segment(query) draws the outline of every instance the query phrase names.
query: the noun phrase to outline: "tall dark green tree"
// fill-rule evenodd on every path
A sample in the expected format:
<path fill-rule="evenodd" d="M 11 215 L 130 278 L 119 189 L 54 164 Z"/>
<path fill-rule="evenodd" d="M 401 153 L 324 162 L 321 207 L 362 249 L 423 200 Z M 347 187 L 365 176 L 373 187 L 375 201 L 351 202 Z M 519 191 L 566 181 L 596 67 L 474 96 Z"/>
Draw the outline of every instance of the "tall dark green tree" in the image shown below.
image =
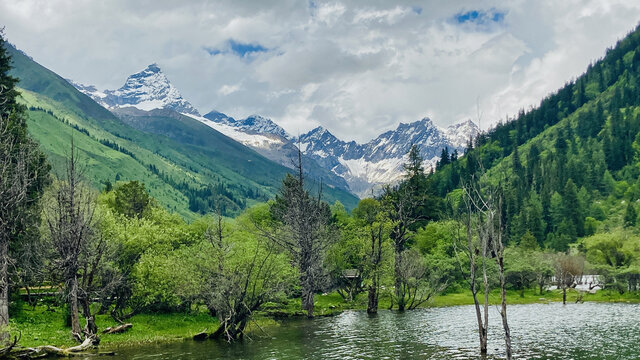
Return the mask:
<path fill-rule="evenodd" d="M 583 210 L 580 205 L 582 205 L 578 198 L 578 193 L 577 188 L 572 179 L 569 179 L 566 184 L 564 191 L 563 202 L 565 220 L 574 225 L 576 235 L 579 237 L 584 235 L 584 217 Z"/>
<path fill-rule="evenodd" d="M 0 335 L 2 340 L 8 340 L 7 326 L 9 321 L 9 288 L 12 272 L 15 268 L 12 263 L 20 267 L 28 264 L 21 261 L 12 261 L 18 257 L 25 244 L 36 237 L 37 225 L 39 218 L 38 201 L 48 181 L 49 168 L 44 155 L 39 149 L 37 144 L 28 135 L 24 107 L 18 104 L 16 100 L 19 94 L 16 88 L 17 79 L 8 75 L 10 68 L 10 58 L 5 47 L 7 45 L 2 32 L 0 30 Z"/>
<path fill-rule="evenodd" d="M 442 206 L 440 199 L 434 195 L 430 185 L 430 181 L 424 172 L 423 161 L 417 146 L 413 145 L 408 154 L 408 162 L 404 165 L 405 177 L 401 183 L 394 187 L 386 186 L 380 200 L 388 218 L 395 224 L 391 232 L 390 237 L 394 245 L 395 259 L 395 286 L 396 292 L 395 297 L 399 310 L 405 310 L 405 302 L 409 294 L 402 292 L 402 269 L 403 253 L 407 248 L 414 232 L 431 220 L 439 218 Z"/>
<path fill-rule="evenodd" d="M 131 181 L 126 183 L 118 185 L 115 190 L 115 201 L 114 206 L 116 211 L 130 218 L 136 217 L 141 218 L 145 212 L 150 208 L 150 197 L 145 188 L 144 184 L 137 181 Z"/>
<path fill-rule="evenodd" d="M 637 213 L 635 207 L 631 201 L 628 201 L 624 217 L 624 226 L 627 227 L 631 227 L 635 226 L 637 217 Z"/>

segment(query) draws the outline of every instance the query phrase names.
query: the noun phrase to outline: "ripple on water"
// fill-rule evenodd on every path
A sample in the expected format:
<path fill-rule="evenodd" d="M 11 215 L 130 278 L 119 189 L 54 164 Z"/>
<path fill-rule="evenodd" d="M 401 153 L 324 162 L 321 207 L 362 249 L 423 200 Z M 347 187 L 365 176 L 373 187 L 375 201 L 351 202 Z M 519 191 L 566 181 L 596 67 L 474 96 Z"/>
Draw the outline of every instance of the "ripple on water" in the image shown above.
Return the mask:
<path fill-rule="evenodd" d="M 383 311 L 374 316 L 358 311 L 349 311 L 332 318 L 286 320 L 280 326 L 269 329 L 269 336 L 232 344 L 213 342 L 190 342 L 146 347 L 124 351 L 115 357 L 119 359 L 199 359 L 226 358 L 249 359 L 338 359 L 342 360 L 371 359 L 479 359 L 477 327 L 474 306 L 457 306 L 410 311 L 403 313 Z M 640 305 L 624 304 L 551 304 L 514 305 L 507 307 L 515 359 L 640 359 Z M 489 359 L 504 357 L 504 343 L 501 321 L 497 308 L 490 307 Z"/>

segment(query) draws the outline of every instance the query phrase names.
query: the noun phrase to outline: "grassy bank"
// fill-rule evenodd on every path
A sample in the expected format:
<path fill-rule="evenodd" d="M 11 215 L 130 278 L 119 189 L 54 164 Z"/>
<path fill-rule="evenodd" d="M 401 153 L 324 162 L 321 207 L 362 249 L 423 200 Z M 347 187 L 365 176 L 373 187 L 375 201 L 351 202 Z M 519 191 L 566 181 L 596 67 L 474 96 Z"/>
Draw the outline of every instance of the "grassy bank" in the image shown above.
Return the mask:
<path fill-rule="evenodd" d="M 116 347 L 122 345 L 134 345 L 158 342 L 169 342 L 188 338 L 205 329 L 214 329 L 217 325 L 217 320 L 202 312 L 195 312 L 191 314 L 178 313 L 160 314 L 139 314 L 128 320 L 135 325 L 127 332 L 120 334 L 101 335 L 101 345 L 109 347 Z M 64 325 L 63 309 L 55 308 L 51 312 L 42 306 L 38 306 L 34 309 L 25 305 L 11 320 L 11 330 L 19 330 L 22 334 L 21 345 L 27 347 L 42 345 L 70 346 L 75 344 L 70 336 L 70 328 Z M 96 322 L 100 330 L 118 324 L 107 315 L 97 315 Z"/>
<path fill-rule="evenodd" d="M 127 333 L 105 335 L 101 335 L 101 346 L 105 348 L 114 348 L 122 346 L 133 346 L 143 344 L 178 341 L 190 338 L 195 334 L 206 329 L 213 331 L 217 325 L 217 320 L 204 311 L 192 311 L 191 313 L 141 314 L 135 316 L 129 321 L 135 325 Z M 12 316 L 11 327 L 13 331 L 19 330 L 22 334 L 21 345 L 28 347 L 49 344 L 61 346 L 70 346 L 75 344 L 70 337 L 70 329 L 64 325 L 63 310 L 55 308 L 51 311 L 42 305 L 33 309 L 25 305 Z M 366 310 L 367 304 L 366 292 L 351 302 L 345 302 L 336 292 L 315 297 L 316 312 L 317 316 L 331 316 L 346 310 Z M 300 299 L 291 299 L 285 304 L 266 304 L 263 310 L 256 315 L 261 326 L 270 325 L 274 327 L 277 323 L 272 318 L 282 318 L 305 315 L 300 309 Z M 522 294 L 518 291 L 508 291 L 508 304 L 520 304 L 558 302 L 562 300 L 561 291 L 550 291 L 541 295 L 531 289 Z M 616 292 L 602 291 L 595 294 L 583 294 L 581 301 L 640 303 L 640 294 L 626 293 L 622 295 Z M 434 298 L 424 306 L 431 307 L 466 305 L 474 304 L 470 292 L 441 295 Z M 98 315 L 96 321 L 100 329 L 117 325 L 108 315 Z M 387 309 L 390 304 L 390 294 L 383 293 L 379 300 L 380 309 Z M 567 301 L 573 303 L 580 298 L 578 292 L 569 290 Z M 498 303 L 500 299 L 499 292 L 491 292 L 490 303 Z"/>

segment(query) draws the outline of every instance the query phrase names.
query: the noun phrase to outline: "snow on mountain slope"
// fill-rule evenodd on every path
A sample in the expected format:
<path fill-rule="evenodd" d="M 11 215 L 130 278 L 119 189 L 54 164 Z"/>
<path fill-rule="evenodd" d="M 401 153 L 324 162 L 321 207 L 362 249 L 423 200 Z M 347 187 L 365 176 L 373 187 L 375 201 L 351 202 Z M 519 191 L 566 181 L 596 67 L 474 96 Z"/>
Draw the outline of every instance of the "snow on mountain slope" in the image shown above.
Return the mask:
<path fill-rule="evenodd" d="M 157 64 L 152 64 L 143 70 L 135 74 L 129 76 L 122 87 L 116 90 L 111 90 L 99 91 L 93 86 L 88 86 L 69 81 L 73 85 L 79 90 L 87 95 L 106 108 L 114 108 L 130 106 L 147 111 L 155 109 L 171 109 L 180 113 L 184 113 L 199 116 L 199 112 L 187 101 L 183 98 L 179 91 L 172 85 Z"/>
<path fill-rule="evenodd" d="M 280 136 L 267 133 L 248 133 L 226 123 L 213 121 L 204 117 L 185 113 L 183 115 L 189 116 L 199 121 L 221 133 L 249 147 L 269 149 L 275 147 L 283 145 L 285 141 Z"/>
<path fill-rule="evenodd" d="M 202 117 L 214 122 L 227 125 L 241 130 L 247 132 L 262 134 L 274 134 L 286 139 L 291 139 L 291 137 L 285 130 L 270 119 L 257 115 L 252 115 L 244 119 L 239 120 L 217 111 L 213 110 Z"/>
<path fill-rule="evenodd" d="M 395 130 L 386 132 L 364 144 L 342 141 L 321 126 L 296 139 L 270 119 L 255 114 L 244 119 L 237 119 L 215 110 L 202 116 L 189 102 L 185 100 L 155 63 L 145 69 L 128 77 L 123 86 L 116 90 L 99 91 L 96 87 L 79 84 L 69 80 L 71 84 L 103 106 L 113 110 L 130 106 L 141 110 L 168 109 L 191 117 L 227 136 L 253 149 L 268 158 L 290 168 L 298 141 L 315 175 L 325 176 L 328 170 L 332 182 L 344 187 L 361 196 L 368 196 L 382 185 L 398 182 L 403 176 L 402 165 L 412 144 L 419 146 L 427 171 L 434 167 L 444 147 L 463 153 L 469 139 L 475 138 L 480 130 L 471 120 L 440 129 L 428 118 L 407 124 L 401 123 Z"/>
<path fill-rule="evenodd" d="M 455 148 L 466 148 L 467 144 L 470 139 L 475 139 L 480 132 L 480 130 L 477 125 L 470 120 L 449 126 L 443 131 L 445 136 L 453 146 Z"/>
<path fill-rule="evenodd" d="M 402 165 L 406 162 L 406 155 L 413 143 L 418 146 L 425 161 L 425 171 L 434 168 L 444 147 L 462 152 L 469 136 L 477 136 L 478 129 L 471 121 L 451 126 L 444 130 L 435 126 L 429 118 L 424 119 L 408 124 L 401 123 L 395 130 L 386 132 L 366 144 L 358 144 L 354 142 L 345 142 L 337 138 L 326 129 L 319 127 L 300 137 L 301 146 L 304 152 L 323 166 L 344 178 L 353 192 L 360 196 L 370 196 L 372 190 L 376 191 L 383 185 L 397 182 L 402 179 L 403 173 Z"/>

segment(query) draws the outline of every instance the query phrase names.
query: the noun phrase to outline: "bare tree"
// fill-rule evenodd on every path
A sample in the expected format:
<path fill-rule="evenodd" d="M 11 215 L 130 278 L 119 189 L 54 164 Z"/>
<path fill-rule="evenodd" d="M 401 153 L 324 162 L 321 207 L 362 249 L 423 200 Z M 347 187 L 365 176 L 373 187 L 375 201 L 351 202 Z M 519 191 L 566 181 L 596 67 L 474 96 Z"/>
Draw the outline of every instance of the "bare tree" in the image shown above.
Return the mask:
<path fill-rule="evenodd" d="M 462 217 L 464 223 L 466 243 L 459 234 L 456 238 L 455 247 L 457 253 L 459 241 L 469 263 L 469 271 L 467 275 L 470 289 L 474 301 L 478 330 L 481 354 L 487 354 L 488 330 L 488 306 L 489 288 L 486 263 L 487 257 L 487 247 L 482 238 L 474 237 L 473 233 L 474 223 L 474 207 L 472 197 L 475 196 L 475 186 L 474 179 L 468 183 L 463 184 L 464 195 L 462 199 L 464 202 L 464 210 Z M 478 298 L 478 294 L 480 290 L 478 282 L 479 281 L 477 272 L 481 265 L 482 273 L 482 283 L 484 291 L 484 300 L 481 308 L 480 302 Z M 460 263 L 460 269 L 462 273 L 466 272 Z"/>
<path fill-rule="evenodd" d="M 289 252 L 296 261 L 300 276 L 301 297 L 302 309 L 306 311 L 308 317 L 313 317 L 315 291 L 320 288 L 324 279 L 323 266 L 324 258 L 327 248 L 331 244 L 334 233 L 329 222 L 331 212 L 327 203 L 322 200 L 321 187 L 317 197 L 311 197 L 309 193 L 304 186 L 304 178 L 301 151 L 298 149 L 298 161 L 296 167 L 297 173 L 296 177 L 287 174 L 283 182 L 280 193 L 270 208 L 277 223 L 270 229 L 261 228 L 261 233 Z"/>
<path fill-rule="evenodd" d="M 474 248 L 471 229 L 473 223 L 480 243 L 484 292 L 484 320 L 479 313 L 479 305 L 475 294 L 474 299 L 480 332 L 481 352 L 486 354 L 488 320 L 489 285 L 487 273 L 487 257 L 493 258 L 498 266 L 499 280 L 501 295 L 501 305 L 500 310 L 505 338 L 506 353 L 507 359 L 512 359 L 511 339 L 507 316 L 506 289 L 504 262 L 504 247 L 503 240 L 504 228 L 502 218 L 503 195 L 501 186 L 487 186 L 483 190 L 478 182 L 472 181 L 463 187 L 465 202 L 467 209 L 467 226 L 468 250 L 470 255 L 471 271 L 475 278 L 475 262 L 478 255 L 478 249 Z M 472 294 L 475 290 L 474 279 L 472 280 Z M 472 215 L 476 221 L 471 221 Z"/>
<path fill-rule="evenodd" d="M 401 260 L 399 269 L 401 292 L 404 297 L 403 301 L 407 310 L 412 310 L 429 301 L 435 294 L 439 293 L 447 287 L 447 282 L 441 271 L 434 267 L 429 267 L 424 257 L 416 249 L 409 249 L 402 252 L 400 256 Z"/>
<path fill-rule="evenodd" d="M 556 282 L 559 289 L 562 289 L 563 297 L 563 304 L 566 304 L 566 293 L 568 288 L 574 286 L 577 277 L 581 276 L 584 270 L 584 259 L 580 256 L 564 254 L 558 254 L 555 259 L 555 270 Z"/>
<path fill-rule="evenodd" d="M 91 237 L 95 235 L 93 229 L 94 224 L 95 198 L 88 186 L 82 182 L 78 166 L 78 159 L 77 152 L 72 139 L 71 144 L 71 150 L 67 165 L 65 181 L 60 181 L 54 184 L 51 199 L 45 210 L 45 218 L 48 226 L 50 239 L 58 257 L 58 264 L 62 272 L 65 286 L 65 296 L 68 303 L 71 318 L 72 334 L 75 339 L 79 341 L 83 338 L 79 320 L 79 297 L 80 293 L 78 275 L 81 268 L 81 255 L 86 252 Z"/>

